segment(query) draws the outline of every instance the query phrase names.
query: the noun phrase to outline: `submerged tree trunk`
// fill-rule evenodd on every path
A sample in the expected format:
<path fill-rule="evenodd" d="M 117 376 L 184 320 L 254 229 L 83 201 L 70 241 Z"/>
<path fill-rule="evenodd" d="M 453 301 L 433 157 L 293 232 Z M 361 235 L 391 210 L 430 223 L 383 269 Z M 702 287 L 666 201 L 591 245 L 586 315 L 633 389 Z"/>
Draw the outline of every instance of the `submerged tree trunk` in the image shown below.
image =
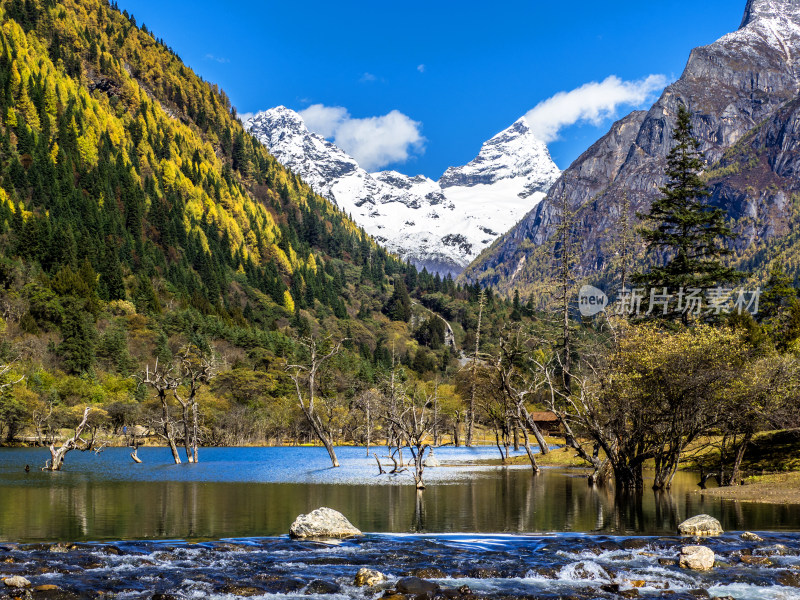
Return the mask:
<path fill-rule="evenodd" d="M 286 368 L 292 372 L 291 377 L 294 383 L 299 405 L 317 437 L 321 441 L 328 453 L 333 467 L 337 469 L 340 465 L 334 449 L 334 438 L 330 421 L 328 428 L 324 427 L 315 405 L 317 390 L 317 374 L 324 363 L 341 351 L 344 340 L 338 341 L 326 355 L 320 356 L 318 341 L 311 337 L 301 342 L 309 352 L 310 356 L 307 364 L 290 365 Z"/>
<path fill-rule="evenodd" d="M 414 462 L 415 470 L 414 474 L 415 486 L 417 490 L 424 490 L 425 486 L 423 480 L 423 474 L 425 466 L 424 457 L 425 451 L 430 448 L 428 445 L 424 445 L 415 452 L 411 451 L 414 453 Z"/>
<path fill-rule="evenodd" d="M 77 447 L 79 441 L 82 441 L 81 436 L 87 425 L 89 416 L 91 411 L 91 407 L 86 407 L 82 419 L 76 428 L 73 437 L 66 440 L 57 450 L 54 443 L 49 446 L 51 457 L 43 469 L 47 471 L 61 471 L 66 454 Z M 89 445 L 86 449 L 91 449 L 91 443 Z"/>
<path fill-rule="evenodd" d="M 625 490 L 633 491 L 634 490 L 642 490 L 644 486 L 643 481 L 642 464 L 631 465 L 627 463 L 617 463 L 612 465 L 616 487 L 618 491 Z"/>
<path fill-rule="evenodd" d="M 336 455 L 332 436 L 331 436 L 324 431 L 321 424 L 317 422 L 318 418 L 316 415 L 304 410 L 304 413 L 316 436 L 320 440 L 327 451 L 333 467 L 338 468 L 340 464 Z"/>
<path fill-rule="evenodd" d="M 192 445 L 194 464 L 198 463 L 199 428 L 199 411 L 198 406 L 195 401 L 192 406 L 192 416 L 193 420 L 192 433 Z"/>
<path fill-rule="evenodd" d="M 752 439 L 753 435 L 752 433 L 748 432 L 737 449 L 734 460 L 734 463 L 731 472 L 730 480 L 726 483 L 729 485 L 736 485 L 740 479 L 741 475 L 741 466 L 747 447 Z"/>
<path fill-rule="evenodd" d="M 499 429 L 496 426 L 494 429 L 495 443 L 501 458 L 502 462 L 504 463 L 506 462 L 506 458 L 504 454 L 500 439 Z"/>
<path fill-rule="evenodd" d="M 169 447 L 175 464 L 181 464 L 181 459 L 177 447 L 174 429 L 166 397 L 166 394 L 159 394 L 162 408 L 162 428 L 160 435 L 167 443 Z"/>
<path fill-rule="evenodd" d="M 662 490 L 669 489 L 679 464 L 681 450 L 674 450 L 665 457 L 658 459 L 656 465 L 656 473 L 654 479 L 653 490 Z"/>
<path fill-rule="evenodd" d="M 333 443 L 328 440 L 323 440 L 323 443 L 329 455 L 333 467 L 339 467 L 340 464 L 336 455 Z"/>
<path fill-rule="evenodd" d="M 370 399 L 368 396 L 366 399 L 365 413 L 366 415 L 366 452 L 367 458 L 370 454 L 371 436 L 371 428 Z M 378 461 L 381 472 L 381 475 L 383 472 L 382 467 L 380 467 L 380 461 Z M 376 457 L 377 460 L 377 454 Z"/>
<path fill-rule="evenodd" d="M 547 455 L 551 451 L 540 429 L 524 404 L 519 404 L 519 406 L 523 423 L 521 425 L 523 428 L 527 426 L 536 439 L 542 455 Z"/>
<path fill-rule="evenodd" d="M 191 425 L 190 414 L 190 406 L 181 402 L 182 414 L 183 436 L 183 443 L 185 455 L 187 463 L 194 463 L 194 457 L 191 446 L 191 440 L 190 429 Z"/>
<path fill-rule="evenodd" d="M 384 475 L 385 471 L 383 467 L 377 454 L 373 453 L 374 456 L 376 460 L 379 470 L 379 475 Z"/>
<path fill-rule="evenodd" d="M 530 462 L 532 470 L 534 474 L 538 474 L 540 471 L 534 453 L 530 447 L 528 434 L 524 426 L 521 428 L 523 435 L 523 441 L 524 447 Z"/>

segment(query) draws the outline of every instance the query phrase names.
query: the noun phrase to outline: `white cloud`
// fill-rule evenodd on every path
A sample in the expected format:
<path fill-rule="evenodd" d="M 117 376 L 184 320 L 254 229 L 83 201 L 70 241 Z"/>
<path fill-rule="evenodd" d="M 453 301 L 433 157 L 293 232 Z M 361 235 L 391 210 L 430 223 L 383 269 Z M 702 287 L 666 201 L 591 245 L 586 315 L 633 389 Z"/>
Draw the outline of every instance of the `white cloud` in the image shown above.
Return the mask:
<path fill-rule="evenodd" d="M 421 124 L 396 110 L 382 116 L 363 118 L 352 118 L 344 107 L 331 107 L 317 104 L 299 112 L 310 130 L 332 140 L 338 146 L 355 158 L 364 169 L 372 171 L 393 163 L 406 162 L 412 154 L 423 152 L 425 139 L 421 134 Z"/>
<path fill-rule="evenodd" d="M 665 75 L 651 75 L 644 79 L 636 81 L 624 81 L 616 76 L 610 76 L 601 82 L 591 82 L 569 92 L 562 91 L 541 102 L 524 116 L 537 137 L 547 143 L 557 139 L 562 128 L 581 122 L 588 122 L 594 125 L 600 125 L 604 120 L 615 117 L 617 109 L 621 106 L 639 106 L 652 98 L 653 94 L 662 90 L 668 84 Z"/>
<path fill-rule="evenodd" d="M 239 118 L 242 123 L 244 123 L 255 115 L 257 113 L 251 112 L 246 112 L 242 113 L 237 113 Z"/>
<path fill-rule="evenodd" d="M 365 72 L 361 77 L 359 81 L 363 83 L 367 83 L 376 81 L 377 77 L 373 74 L 368 72 Z"/>
<path fill-rule="evenodd" d="M 205 59 L 217 62 L 221 64 L 225 64 L 230 62 L 229 58 L 219 57 L 214 55 L 210 53 L 209 53 L 205 55 Z"/>
<path fill-rule="evenodd" d="M 425 64 L 419 64 L 417 67 L 418 72 L 423 73 L 425 72 Z"/>
<path fill-rule="evenodd" d="M 348 111 L 343 107 L 330 107 L 319 104 L 314 104 L 299 112 L 309 130 L 318 134 L 326 138 L 332 138 L 340 125 L 346 120 L 350 118 Z"/>

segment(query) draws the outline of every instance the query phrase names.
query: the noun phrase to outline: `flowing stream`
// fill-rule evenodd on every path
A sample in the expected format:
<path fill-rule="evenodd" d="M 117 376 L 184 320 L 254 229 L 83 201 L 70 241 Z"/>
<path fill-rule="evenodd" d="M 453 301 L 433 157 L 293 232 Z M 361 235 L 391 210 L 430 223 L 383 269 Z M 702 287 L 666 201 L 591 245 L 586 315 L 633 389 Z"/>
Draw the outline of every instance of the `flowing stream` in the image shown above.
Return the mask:
<path fill-rule="evenodd" d="M 697 495 L 697 475 L 681 472 L 671 493 L 620 497 L 608 489 L 589 487 L 579 471 L 548 469 L 535 478 L 528 467 L 476 466 L 473 461 L 498 456 L 493 446 L 468 449 L 441 448 L 435 454 L 443 466 L 426 470 L 427 490 L 417 495 L 409 473 L 379 476 L 374 457 L 367 457 L 365 448 L 339 448 L 342 469 L 331 469 L 323 448 L 242 448 L 202 449 L 200 465 L 172 465 L 166 448 L 141 448 L 142 465 L 133 465 L 125 449 L 108 449 L 100 454 L 71 452 L 61 473 L 39 471 L 48 453 L 42 449 L 0 449 L 0 578 L 22 574 L 36 586 L 54 584 L 63 592 L 34 592 L 34 597 L 96 597 L 99 591 L 120 598 L 223 598 L 251 596 L 280 600 L 292 597 L 360 598 L 378 596 L 404 576 L 416 573 L 442 586 L 441 598 L 512 597 L 577 599 L 633 597 L 672 598 L 800 599 L 800 507 L 726 501 Z M 714 550 L 718 565 L 708 573 L 689 572 L 675 564 L 681 546 L 694 541 L 675 536 L 678 522 L 697 513 L 708 513 L 722 521 L 726 535 L 701 542 Z M 338 509 L 368 535 L 333 544 L 291 541 L 285 535 L 295 516 L 321 506 Z M 383 588 L 370 590 L 353 587 L 354 574 L 365 565 L 390 576 Z M 746 530 L 759 532 L 765 542 L 744 542 L 737 533 Z"/>

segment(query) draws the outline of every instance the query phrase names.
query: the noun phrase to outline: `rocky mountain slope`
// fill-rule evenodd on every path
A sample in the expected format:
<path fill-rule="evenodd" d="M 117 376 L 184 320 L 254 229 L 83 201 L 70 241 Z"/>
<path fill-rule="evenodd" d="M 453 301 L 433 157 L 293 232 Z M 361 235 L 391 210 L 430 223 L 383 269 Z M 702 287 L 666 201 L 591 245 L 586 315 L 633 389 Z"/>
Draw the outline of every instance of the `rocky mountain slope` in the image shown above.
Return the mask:
<path fill-rule="evenodd" d="M 477 157 L 467 165 L 449 168 L 438 182 L 423 176 L 410 177 L 394 171 L 368 173 L 351 157 L 337 146 L 308 130 L 299 114 L 282 106 L 257 114 L 244 125 L 262 142 L 275 157 L 312 185 L 317 192 L 334 202 L 388 249 L 430 271 L 457 274 L 501 234 L 508 230 L 542 198 L 559 175 L 545 144 L 536 139 L 523 118 L 485 143 Z"/>
<path fill-rule="evenodd" d="M 514 287 L 527 294 L 544 290 L 553 271 L 554 234 L 562 220 L 562 204 L 575 214 L 575 240 L 579 253 L 578 277 L 608 282 L 613 279 L 617 254 L 615 247 L 624 206 L 634 225 L 636 212 L 646 212 L 665 180 L 663 175 L 679 104 L 685 104 L 693 114 L 692 123 L 708 165 L 706 177 L 713 192 L 711 203 L 726 209 L 739 236 L 734 247 L 742 265 L 761 272 L 767 261 L 781 259 L 794 273 L 798 271 L 797 251 L 783 237 L 791 231 L 800 187 L 797 152 L 800 141 L 797 104 L 800 87 L 800 0 L 748 0 L 741 27 L 712 44 L 692 51 L 683 75 L 665 91 L 649 111 L 634 112 L 613 125 L 610 131 L 570 166 L 539 205 L 471 265 L 462 276 L 467 280 L 488 283 L 508 292 Z"/>

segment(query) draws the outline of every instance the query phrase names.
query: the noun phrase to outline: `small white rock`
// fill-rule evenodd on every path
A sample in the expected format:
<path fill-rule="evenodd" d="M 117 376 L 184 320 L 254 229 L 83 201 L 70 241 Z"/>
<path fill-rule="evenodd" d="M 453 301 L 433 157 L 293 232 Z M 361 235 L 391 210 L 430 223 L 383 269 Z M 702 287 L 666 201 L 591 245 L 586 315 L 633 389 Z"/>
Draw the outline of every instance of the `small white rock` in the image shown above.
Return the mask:
<path fill-rule="evenodd" d="M 687 546 L 682 548 L 679 559 L 679 567 L 703 571 L 712 569 L 715 561 L 715 556 L 713 551 L 708 547 L 693 545 L 695 546 Z"/>

